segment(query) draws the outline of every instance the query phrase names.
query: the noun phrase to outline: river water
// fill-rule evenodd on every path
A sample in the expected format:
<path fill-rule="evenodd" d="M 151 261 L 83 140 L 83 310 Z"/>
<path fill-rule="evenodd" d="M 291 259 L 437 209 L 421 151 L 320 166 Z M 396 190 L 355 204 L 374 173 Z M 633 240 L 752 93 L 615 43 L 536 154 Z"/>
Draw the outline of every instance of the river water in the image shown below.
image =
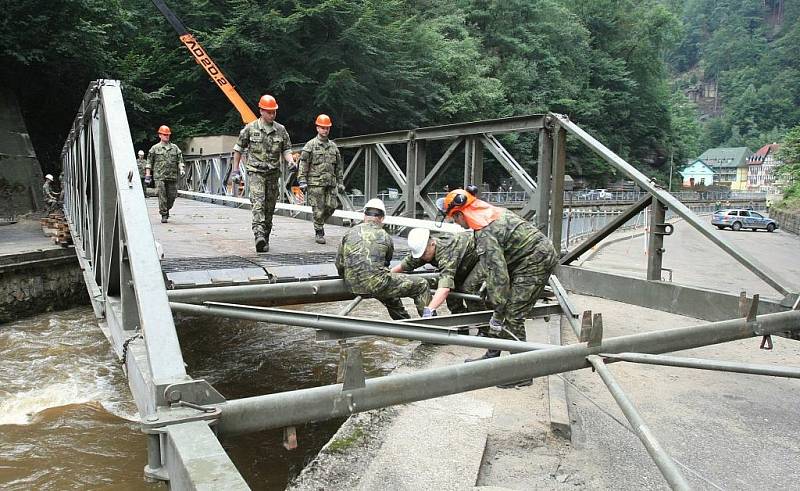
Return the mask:
<path fill-rule="evenodd" d="M 135 490 L 163 489 L 163 485 L 144 482 L 142 476 L 146 458 L 146 440 L 137 427 L 138 415 L 123 373 L 90 308 L 84 307 L 0 325 L 0 488 L 15 490 L 102 489 L 112 487 Z M 335 383 L 339 351 L 337 344 L 314 342 L 314 330 L 256 322 L 181 316 L 175 320 L 188 373 L 194 378 L 205 378 L 228 399 L 239 398 Z M 343 422 L 338 420 L 297 427 L 299 448 L 289 452 L 282 447 L 282 429 L 223 439 L 222 444 L 252 489 L 281 489 L 313 458 Z M 360 341 L 368 377 L 386 374 L 411 353 L 417 343 L 374 338 Z M 387 317 L 375 301 L 365 301 L 351 315 Z M 338 312 L 345 302 L 303 308 L 330 313 Z"/>

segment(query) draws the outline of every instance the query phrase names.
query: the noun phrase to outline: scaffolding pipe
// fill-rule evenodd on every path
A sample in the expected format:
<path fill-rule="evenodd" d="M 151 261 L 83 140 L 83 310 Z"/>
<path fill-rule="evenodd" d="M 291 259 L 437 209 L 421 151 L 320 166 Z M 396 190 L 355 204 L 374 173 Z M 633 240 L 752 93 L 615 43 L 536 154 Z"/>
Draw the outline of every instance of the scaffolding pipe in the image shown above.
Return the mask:
<path fill-rule="evenodd" d="M 203 305 L 185 304 L 170 302 L 173 311 L 207 316 L 224 317 L 266 322 L 360 335 L 371 335 L 416 340 L 429 343 L 447 345 L 458 345 L 478 348 L 504 350 L 514 353 L 554 348 L 555 345 L 515 341 L 458 334 L 456 329 L 441 326 L 349 317 L 326 314 L 261 307 L 247 306 L 209 302 Z"/>
<path fill-rule="evenodd" d="M 342 316 L 346 316 L 362 301 L 363 297 L 359 295 L 357 296 L 342 309 L 338 314 L 338 315 Z"/>
<path fill-rule="evenodd" d="M 332 385 L 234 400 L 218 405 L 222 411 L 218 428 L 221 434 L 235 434 L 296 425 L 346 416 L 363 411 L 465 392 L 534 377 L 556 374 L 588 367 L 587 356 L 599 353 L 644 352 L 661 353 L 694 348 L 754 337 L 753 327 L 744 318 L 605 339 L 600 346 L 589 348 L 586 343 L 582 343 L 445 367 L 428 369 L 417 372 L 368 379 L 364 388 L 343 392 L 341 384 Z M 759 335 L 800 330 L 800 311 L 792 311 L 757 316 Z"/>
<path fill-rule="evenodd" d="M 714 360 L 636 353 L 630 353 L 608 354 L 604 353 L 600 355 L 608 360 L 667 366 L 740 373 L 773 376 L 791 378 L 800 378 L 800 368 L 775 366 L 759 364 L 751 364 Z"/>
<path fill-rule="evenodd" d="M 593 355 L 587 358 L 604 382 L 632 427 L 634 432 L 644 445 L 647 451 L 673 490 L 687 490 L 691 489 L 688 483 L 680 472 L 675 462 L 654 436 L 644 420 L 639 414 L 634 405 L 628 398 L 600 357 Z"/>

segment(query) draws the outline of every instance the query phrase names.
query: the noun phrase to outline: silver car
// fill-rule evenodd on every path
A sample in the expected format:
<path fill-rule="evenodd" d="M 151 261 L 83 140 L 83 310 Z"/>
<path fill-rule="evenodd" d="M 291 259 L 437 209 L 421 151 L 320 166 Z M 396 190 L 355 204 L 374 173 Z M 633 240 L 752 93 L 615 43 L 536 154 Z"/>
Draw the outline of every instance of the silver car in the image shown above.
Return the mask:
<path fill-rule="evenodd" d="M 728 227 L 735 231 L 738 231 L 744 228 L 753 230 L 762 229 L 772 232 L 780 227 L 778 223 L 772 219 L 764 216 L 757 212 L 751 210 L 739 209 L 726 209 L 715 212 L 712 217 L 711 223 L 719 229 Z"/>

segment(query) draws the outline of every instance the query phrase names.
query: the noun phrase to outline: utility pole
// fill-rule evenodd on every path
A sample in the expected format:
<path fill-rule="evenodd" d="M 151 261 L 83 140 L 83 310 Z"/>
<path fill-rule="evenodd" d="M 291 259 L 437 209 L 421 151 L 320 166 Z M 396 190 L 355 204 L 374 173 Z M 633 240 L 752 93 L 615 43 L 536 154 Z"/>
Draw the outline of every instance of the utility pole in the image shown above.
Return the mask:
<path fill-rule="evenodd" d="M 673 151 L 671 148 L 670 153 L 670 168 L 669 181 L 668 190 L 671 194 L 672 190 L 673 172 Z"/>

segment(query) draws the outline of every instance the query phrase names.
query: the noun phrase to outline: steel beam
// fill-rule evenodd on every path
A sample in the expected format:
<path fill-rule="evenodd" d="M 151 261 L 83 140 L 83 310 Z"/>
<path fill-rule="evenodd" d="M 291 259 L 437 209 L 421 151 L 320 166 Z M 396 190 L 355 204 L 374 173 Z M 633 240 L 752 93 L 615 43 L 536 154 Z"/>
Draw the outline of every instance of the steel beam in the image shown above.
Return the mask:
<path fill-rule="evenodd" d="M 539 131 L 538 173 L 537 171 L 537 187 L 539 191 L 538 200 L 536 203 L 536 222 L 539 229 L 547 236 L 549 232 L 550 210 L 551 188 L 551 181 L 553 148 L 552 129 L 544 128 Z"/>
<path fill-rule="evenodd" d="M 634 433 L 641 441 L 672 489 L 677 490 L 687 490 L 691 489 L 688 483 L 680 472 L 675 462 L 663 448 L 659 442 L 654 436 L 646 423 L 603 362 L 601 358 L 593 355 L 587 358 L 604 382 L 631 425 Z"/>
<path fill-rule="evenodd" d="M 567 265 L 573 262 L 632 218 L 634 217 L 651 203 L 652 199 L 648 194 L 626 209 L 605 226 L 590 237 L 579 244 L 576 248 L 569 252 L 560 260 L 560 264 Z"/>
<path fill-rule="evenodd" d="M 651 203 L 649 210 L 649 222 L 647 252 L 647 279 L 660 281 L 663 261 L 666 212 L 666 207 L 659 200 L 654 198 Z"/>
<path fill-rule="evenodd" d="M 299 311 L 211 302 L 201 305 L 170 303 L 174 311 L 206 316 L 234 318 L 274 323 L 360 335 L 372 335 L 415 340 L 437 344 L 448 344 L 488 349 L 497 349 L 516 353 L 520 352 L 553 348 L 548 344 L 540 344 L 464 335 L 459 334 L 457 329 L 430 323 L 416 323 L 357 318 Z"/>
<path fill-rule="evenodd" d="M 731 319 L 739 316 L 739 296 L 722 292 L 658 281 L 648 281 L 644 279 L 575 267 L 561 265 L 556 268 L 556 274 L 566 289 L 575 293 L 600 297 L 639 306 L 711 321 Z M 780 300 L 761 297 L 758 310 L 763 313 L 785 312 L 790 307 L 781 305 Z"/>
<path fill-rule="evenodd" d="M 563 216 L 564 182 L 566 159 L 566 132 L 563 128 L 556 126 L 553 131 L 553 148 L 552 173 L 551 208 L 550 237 L 557 252 L 561 251 Z"/>
<path fill-rule="evenodd" d="M 565 115 L 553 114 L 559 125 L 567 130 L 614 167 L 618 169 L 635 181 L 638 186 L 666 204 L 671 210 L 683 218 L 703 235 L 726 252 L 752 272 L 783 295 L 789 295 L 791 287 L 777 274 L 768 268 L 755 258 L 715 234 L 712 230 L 708 229 L 692 211 L 671 194 L 659 187 L 654 182 L 572 122 Z"/>
<path fill-rule="evenodd" d="M 217 406 L 222 411 L 218 427 L 221 434 L 235 434 L 290 426 L 348 416 L 354 413 L 479 389 L 510 382 L 586 368 L 590 365 L 586 358 L 590 355 L 599 353 L 640 352 L 661 353 L 694 348 L 754 337 L 751 326 L 744 318 L 701 325 L 603 339 L 602 345 L 591 348 L 585 343 L 547 349 L 452 366 L 428 369 L 408 374 L 395 374 L 366 380 L 366 387 L 343 392 L 341 384 L 332 385 L 228 401 Z M 757 321 L 763 334 L 800 330 L 800 310 L 758 316 Z"/>
<path fill-rule="evenodd" d="M 616 354 L 601 354 L 600 356 L 609 360 L 655 365 L 698 369 L 739 373 L 791 378 L 800 378 L 800 368 L 768 365 L 743 363 L 704 359 L 676 357 L 672 356 L 635 353 L 620 353 Z"/>

